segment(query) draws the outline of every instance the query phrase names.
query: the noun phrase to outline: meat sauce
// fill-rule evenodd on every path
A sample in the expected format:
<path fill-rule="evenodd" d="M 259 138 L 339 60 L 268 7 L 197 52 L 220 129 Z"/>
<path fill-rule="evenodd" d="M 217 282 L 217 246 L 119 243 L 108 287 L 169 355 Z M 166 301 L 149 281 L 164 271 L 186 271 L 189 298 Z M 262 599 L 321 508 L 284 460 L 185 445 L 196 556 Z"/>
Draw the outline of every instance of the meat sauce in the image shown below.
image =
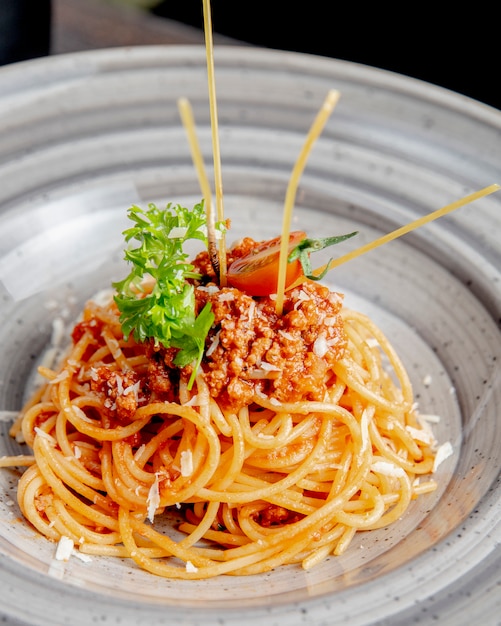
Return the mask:
<path fill-rule="evenodd" d="M 216 319 L 207 337 L 202 368 L 211 395 L 227 410 L 236 411 L 252 402 L 255 395 L 261 394 L 280 402 L 293 402 L 301 400 L 322 400 L 329 381 L 327 371 L 342 356 L 346 346 L 346 339 L 340 314 L 342 296 L 317 283 L 307 282 L 285 294 L 282 316 L 276 314 L 274 297 L 252 297 L 234 288 L 218 287 L 207 252 L 203 252 L 194 259 L 195 270 L 204 277 L 194 283 L 197 313 L 209 302 Z M 180 371 L 174 364 L 176 349 L 156 345 L 152 341 L 144 345 L 148 364 L 143 374 L 111 372 L 106 365 L 95 368 L 92 379 L 93 390 L 106 396 L 109 409 L 120 420 L 130 420 L 137 406 L 154 399 L 177 400 L 180 377 L 190 377 L 191 371 L 189 366 Z M 257 243 L 247 237 L 228 252 L 228 264 L 250 251 Z M 85 330 L 98 331 L 99 325 L 86 321 L 72 333 L 75 340 Z"/>

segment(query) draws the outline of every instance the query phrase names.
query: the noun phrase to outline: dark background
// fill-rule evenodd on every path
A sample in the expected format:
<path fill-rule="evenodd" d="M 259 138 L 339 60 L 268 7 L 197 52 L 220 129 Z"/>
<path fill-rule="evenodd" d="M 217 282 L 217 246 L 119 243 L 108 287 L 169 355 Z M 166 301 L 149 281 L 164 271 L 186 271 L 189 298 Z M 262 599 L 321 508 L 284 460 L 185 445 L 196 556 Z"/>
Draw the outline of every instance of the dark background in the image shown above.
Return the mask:
<path fill-rule="evenodd" d="M 47 55 L 50 49 L 51 19 L 51 0 L 0 0 L 0 65 L 4 65 L 9 63 Z"/>
<path fill-rule="evenodd" d="M 335 2 L 331 0 L 309 0 L 305 2 L 278 0 L 212 0 L 213 32 L 247 43 L 272 48 L 303 52 L 352 61 L 389 70 L 436 84 L 501 109 L 501 49 L 501 2 L 482 0 L 464 5 L 438 0 L 433 3 Z M 143 12 L 127 13 L 127 21 L 113 22 L 113 14 L 124 18 L 124 10 L 137 0 L 0 0 L 0 65 L 54 53 L 54 43 L 51 39 L 51 18 L 55 18 L 57 34 L 63 31 L 66 36 L 66 50 L 94 47 L 162 42 L 162 30 L 154 27 L 174 20 L 203 30 L 202 0 L 159 0 L 157 6 L 146 13 L 150 19 L 144 29 Z M 89 40 L 84 44 L 78 39 L 85 35 Z"/>
<path fill-rule="evenodd" d="M 280 0 L 212 0 L 213 31 L 251 43 L 266 47 L 312 53 L 361 63 L 389 70 L 433 83 L 474 98 L 501 109 L 501 20 L 501 3 L 496 0 L 489 3 L 483 1 L 463 4 L 439 1 L 434 3 L 336 2 L 332 0 L 309 0 L 305 3 Z M 165 0 L 152 12 L 202 28 L 202 0 Z"/>

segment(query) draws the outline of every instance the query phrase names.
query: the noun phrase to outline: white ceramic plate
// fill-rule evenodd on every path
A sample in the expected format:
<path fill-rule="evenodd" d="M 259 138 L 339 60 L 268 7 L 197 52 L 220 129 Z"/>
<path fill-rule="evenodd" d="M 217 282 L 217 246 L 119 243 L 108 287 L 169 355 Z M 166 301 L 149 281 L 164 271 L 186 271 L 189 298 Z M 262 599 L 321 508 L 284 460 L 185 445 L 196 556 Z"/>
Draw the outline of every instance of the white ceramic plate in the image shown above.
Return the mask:
<path fill-rule="evenodd" d="M 54 546 L 39 537 L 21 519 L 15 500 L 16 473 L 0 471 L 0 613 L 6 623 L 52 626 L 57 624 L 186 625 L 254 625 L 264 620 L 269 626 L 339 624 L 499 624 L 499 573 L 501 566 L 501 504 L 499 478 L 501 455 L 501 331 L 501 193 L 497 193 L 331 272 L 331 286 L 345 292 L 347 304 L 371 314 L 392 339 L 410 371 L 421 410 L 441 415 L 436 436 L 453 444 L 454 454 L 438 468 L 439 491 L 418 500 L 400 522 L 389 529 L 358 536 L 345 556 L 330 559 L 308 574 L 291 566 L 250 578 L 227 577 L 201 582 L 172 582 L 141 572 L 129 561 L 94 558 L 90 564 L 73 558 L 65 565 L 54 562 Z M 123 275 L 121 244 L 126 210 L 132 203 L 196 202 L 201 197 L 176 103 L 182 95 L 191 101 L 208 167 L 211 151 L 204 48 L 192 47 L 151 47 L 101 51 L 37 60 L 0 69 L 0 411 L 18 410 L 35 362 L 49 342 L 55 317 L 70 323 L 86 297 Z M 329 88 L 339 89 L 343 97 L 309 158 L 297 197 L 293 224 L 314 236 L 360 230 L 359 237 L 344 244 L 346 251 L 482 187 L 501 180 L 501 113 L 455 94 L 404 77 L 345 62 L 288 53 L 231 47 L 215 49 L 225 210 L 235 239 L 246 233 L 261 239 L 279 234 L 286 184 L 308 129 Z M 18 450 L 1 423 L 0 455 Z"/>

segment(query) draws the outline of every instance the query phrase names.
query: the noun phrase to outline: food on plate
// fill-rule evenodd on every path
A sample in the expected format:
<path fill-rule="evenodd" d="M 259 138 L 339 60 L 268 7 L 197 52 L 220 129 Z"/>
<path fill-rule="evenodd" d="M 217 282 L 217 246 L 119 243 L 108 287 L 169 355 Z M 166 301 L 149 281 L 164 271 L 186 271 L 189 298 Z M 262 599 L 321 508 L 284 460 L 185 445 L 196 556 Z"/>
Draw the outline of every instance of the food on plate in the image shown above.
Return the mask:
<path fill-rule="evenodd" d="M 301 564 L 306 570 L 347 549 L 357 533 L 385 527 L 398 521 L 415 499 L 437 488 L 433 475 L 439 463 L 453 451 L 448 443 L 438 446 L 426 416 L 419 414 L 408 375 L 389 340 L 367 316 L 344 307 L 343 296 L 319 282 L 328 270 L 499 188 L 495 184 L 312 270 L 310 257 L 315 251 L 344 242 L 357 233 L 311 240 L 304 231 L 289 231 L 297 182 L 309 152 L 340 94 L 329 92 L 301 151 L 287 188 L 282 235 L 266 242 L 245 238 L 226 250 L 223 211 L 208 0 L 204 2 L 217 212 L 218 222 L 213 217 L 210 188 L 203 166 L 187 101 L 179 101 L 204 199 L 192 209 L 168 204 L 167 209 L 131 207 L 128 214 L 134 225 L 125 232 L 126 243 L 138 242 L 124 253 L 132 271 L 109 292 L 87 302 L 72 331 L 69 349 L 57 367 L 39 366 L 45 382 L 31 397 L 12 427 L 10 434 L 30 446 L 34 455 L 0 458 L 0 466 L 26 466 L 18 485 L 18 504 L 25 518 L 43 535 L 57 543 L 56 559 L 97 555 L 131 558 L 142 569 L 167 578 L 203 579 L 223 575 L 261 574 L 278 566 Z M 196 240 L 204 247 L 194 258 L 189 258 L 185 244 Z"/>
<path fill-rule="evenodd" d="M 389 341 L 370 319 L 343 306 L 343 296 L 302 274 L 309 271 L 310 254 L 301 250 L 327 245 L 327 239 L 316 245 L 301 232 L 292 234 L 289 258 L 303 257 L 292 279 L 303 278 L 284 293 L 282 313 L 276 312 L 276 295 L 271 287 L 255 295 L 255 261 L 265 251 L 276 251 L 277 240 L 262 243 L 246 237 L 227 250 L 228 284 L 221 287 L 207 248 L 207 227 L 202 202 L 191 210 L 180 206 L 131 208 L 128 215 L 135 224 L 125 232 L 126 241 L 138 243 L 125 252 L 132 271 L 109 292 L 87 303 L 72 332 L 70 348 L 57 368 L 39 367 L 46 381 L 25 406 L 12 429 L 12 436 L 21 436 L 34 453 L 19 481 L 18 500 L 22 513 L 38 531 L 54 542 L 63 542 L 79 554 L 129 557 L 148 572 L 171 578 L 206 578 L 224 574 L 243 575 L 264 572 L 281 565 L 301 563 L 305 569 L 346 550 L 356 533 L 387 526 L 399 520 L 414 499 L 433 490 L 437 444 L 425 417 L 417 411 L 408 375 Z M 184 250 L 187 240 L 199 240 L 205 247 L 190 260 Z M 267 270 L 276 284 L 278 268 L 273 253 Z M 215 227 L 224 233 L 225 223 Z"/>

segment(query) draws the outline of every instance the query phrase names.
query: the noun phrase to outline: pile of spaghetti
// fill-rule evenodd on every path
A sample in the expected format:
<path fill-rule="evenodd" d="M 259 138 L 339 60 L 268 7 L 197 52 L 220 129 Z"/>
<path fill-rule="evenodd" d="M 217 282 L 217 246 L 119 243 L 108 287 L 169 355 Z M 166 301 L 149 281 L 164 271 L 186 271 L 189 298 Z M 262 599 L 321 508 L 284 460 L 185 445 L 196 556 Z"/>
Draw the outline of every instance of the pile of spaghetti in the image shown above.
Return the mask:
<path fill-rule="evenodd" d="M 342 296 L 315 282 L 306 280 L 286 292 L 282 314 L 277 314 L 273 295 L 253 296 L 231 285 L 221 286 L 212 276 L 207 255 L 204 251 L 192 263 L 198 277 L 191 280 L 197 314 L 209 304 L 214 317 L 205 340 L 200 364 L 176 365 L 177 347 L 166 347 L 152 338 L 141 340 L 124 331 L 115 299 L 88 302 L 72 334 L 72 345 L 59 368 L 39 368 L 46 382 L 26 406 L 12 429 L 13 436 L 21 436 L 34 452 L 19 482 L 18 501 L 23 514 L 37 530 L 55 543 L 66 537 L 80 553 L 130 558 L 147 571 L 169 578 L 207 578 L 223 574 L 244 575 L 264 572 L 284 564 L 301 564 L 307 570 L 328 557 L 345 551 L 356 532 L 382 528 L 400 519 L 413 499 L 436 488 L 435 481 L 421 476 L 432 474 L 436 449 L 433 436 L 417 413 L 409 379 L 396 353 L 381 331 L 364 315 L 345 309 Z M 251 251 L 256 243 L 248 238 L 228 252 L 228 265 Z"/>

